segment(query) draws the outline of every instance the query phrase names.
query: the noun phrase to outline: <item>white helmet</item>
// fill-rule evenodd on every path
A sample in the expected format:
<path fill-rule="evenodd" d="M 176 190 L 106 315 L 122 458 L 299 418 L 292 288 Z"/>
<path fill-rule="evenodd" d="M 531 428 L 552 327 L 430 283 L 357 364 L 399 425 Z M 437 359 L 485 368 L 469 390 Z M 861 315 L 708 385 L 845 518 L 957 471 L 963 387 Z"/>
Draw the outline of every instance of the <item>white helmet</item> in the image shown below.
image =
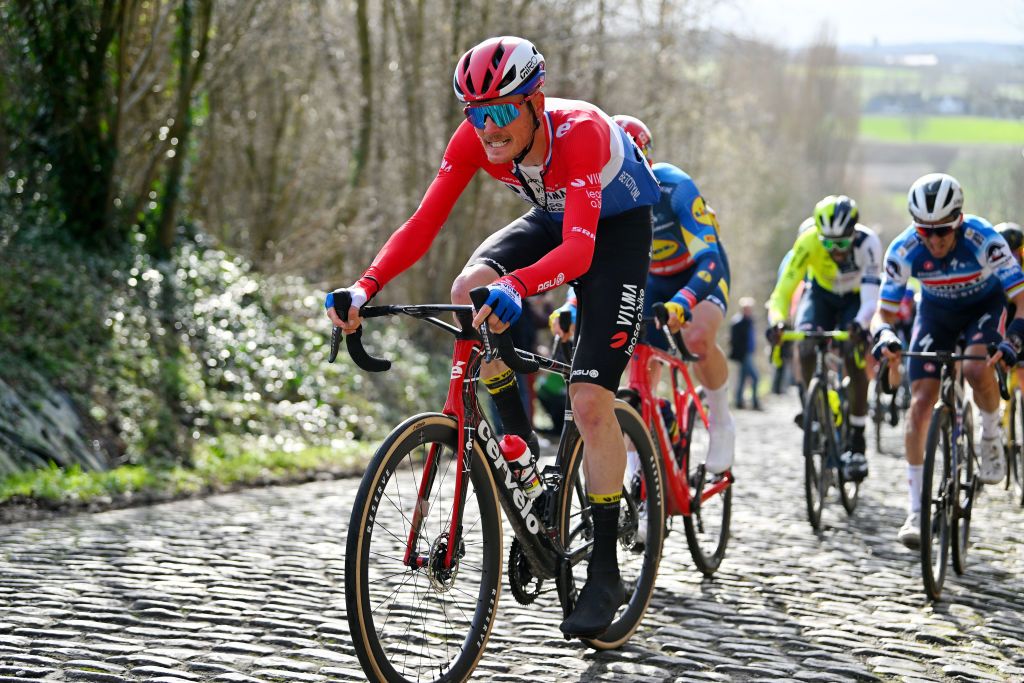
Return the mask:
<path fill-rule="evenodd" d="M 963 204 L 963 192 L 957 180 L 948 174 L 932 173 L 923 176 L 914 182 L 908 194 L 908 209 L 915 222 L 925 225 L 938 225 L 956 222 L 960 217 Z"/>

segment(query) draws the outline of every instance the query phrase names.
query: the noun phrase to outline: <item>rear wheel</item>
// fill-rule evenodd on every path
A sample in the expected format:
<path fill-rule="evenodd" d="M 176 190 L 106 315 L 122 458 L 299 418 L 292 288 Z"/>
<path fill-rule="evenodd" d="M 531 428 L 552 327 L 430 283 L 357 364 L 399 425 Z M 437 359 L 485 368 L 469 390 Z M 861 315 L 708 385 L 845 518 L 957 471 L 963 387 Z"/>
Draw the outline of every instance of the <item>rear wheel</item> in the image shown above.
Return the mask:
<path fill-rule="evenodd" d="M 812 379 L 806 393 L 803 417 L 803 450 L 805 469 L 804 487 L 808 517 L 814 531 L 820 531 L 822 510 L 828 487 L 827 478 L 828 464 L 833 442 L 831 435 L 832 415 L 828 402 L 826 386 L 817 377 Z"/>
<path fill-rule="evenodd" d="M 462 460 L 457 454 L 457 427 L 454 418 L 439 414 L 424 414 L 411 418 L 395 429 L 381 445 L 364 475 L 354 503 L 347 540 L 345 575 L 347 616 L 356 652 L 368 679 L 392 682 L 419 681 L 463 681 L 474 671 L 492 629 L 500 588 L 502 553 L 500 513 L 488 467 L 479 448 L 474 446 L 464 499 L 462 537 L 454 553 L 453 566 L 444 567 L 450 540 L 447 533 L 456 496 L 455 476 Z M 412 536 L 412 560 L 405 560 Z"/>
<path fill-rule="evenodd" d="M 614 409 L 626 446 L 628 459 L 635 465 L 631 468 L 628 462 L 624 477 L 622 501 L 620 505 L 618 559 L 619 571 L 626 588 L 626 602 L 618 611 L 609 629 L 598 638 L 583 640 L 586 644 L 596 649 L 609 649 L 618 647 L 625 643 L 637 628 L 649 604 L 654 588 L 664 540 L 664 497 L 661 464 L 647 428 L 639 414 L 623 400 L 616 400 Z M 567 572 L 560 572 L 557 582 L 564 614 L 568 615 L 574 609 L 578 591 L 586 581 L 586 565 L 593 539 L 593 523 L 586 495 L 585 473 L 582 466 L 585 448 L 581 438 L 575 449 L 567 458 L 559 498 L 559 529 L 563 545 L 568 553 L 581 556 Z"/>
<path fill-rule="evenodd" d="M 948 408 L 937 407 L 933 412 L 927 437 L 921 496 L 920 527 L 920 552 L 924 587 L 926 595 L 933 600 L 939 599 L 946 574 L 951 538 L 955 533 L 954 504 L 951 495 L 951 417 Z"/>
<path fill-rule="evenodd" d="M 696 506 L 691 502 L 691 514 L 683 517 L 687 542 L 695 565 L 706 576 L 713 575 L 724 557 L 728 540 L 731 515 L 731 485 L 727 485 L 720 492 L 698 501 Z M 714 475 L 705 472 L 704 464 L 710 443 L 708 431 L 695 402 L 690 400 L 686 408 L 686 427 L 685 442 L 687 446 L 682 471 L 686 477 L 691 493 L 695 496 L 711 487 L 723 484 L 728 474 Z M 697 400 L 706 407 L 703 389 L 697 393 Z"/>

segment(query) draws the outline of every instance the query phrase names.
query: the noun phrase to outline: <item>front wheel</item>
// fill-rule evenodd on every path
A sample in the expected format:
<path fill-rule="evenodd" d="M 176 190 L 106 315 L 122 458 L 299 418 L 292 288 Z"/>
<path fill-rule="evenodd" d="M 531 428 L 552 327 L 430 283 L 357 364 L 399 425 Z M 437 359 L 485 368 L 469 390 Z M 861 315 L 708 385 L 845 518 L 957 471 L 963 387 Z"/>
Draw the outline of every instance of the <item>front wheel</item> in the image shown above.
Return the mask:
<path fill-rule="evenodd" d="M 1014 488 L 1017 500 L 1020 505 L 1024 506 L 1024 442 L 1024 406 L 1024 395 L 1019 387 L 1012 394 L 1011 400 L 1015 408 L 1016 425 L 1017 443 L 1013 453 L 1007 455 L 1012 457 L 1014 462 L 1013 471 Z"/>
<path fill-rule="evenodd" d="M 488 465 L 478 447 L 474 445 L 464 495 L 457 495 L 456 474 L 464 460 L 458 455 L 458 431 L 454 418 L 439 414 L 422 414 L 403 422 L 380 446 L 364 475 L 354 503 L 347 539 L 345 574 L 347 616 L 357 656 L 368 679 L 388 682 L 465 681 L 474 670 L 492 630 L 500 588 L 502 552 L 500 513 Z M 456 542 L 447 535 L 456 499 L 464 504 L 461 537 Z M 451 565 L 444 561 L 450 544 L 457 543 Z"/>
<path fill-rule="evenodd" d="M 609 629 L 597 638 L 583 640 L 586 644 L 596 649 L 609 649 L 618 647 L 625 643 L 637 628 L 650 602 L 660 561 L 665 532 L 663 480 L 661 466 L 649 433 L 639 414 L 623 400 L 615 400 L 614 409 L 627 451 L 627 466 L 625 470 L 618 531 L 618 562 L 621 578 L 626 587 L 626 602 L 618 611 Z M 558 586 L 564 614 L 568 615 L 574 609 L 578 590 L 586 580 L 586 564 L 593 541 L 593 521 L 586 495 L 586 484 L 583 463 L 585 447 L 581 438 L 563 466 L 563 479 L 559 494 L 559 529 L 563 546 L 569 554 L 577 557 L 576 563 L 566 572 L 560 572 Z"/>
<path fill-rule="evenodd" d="M 955 526 L 956 532 L 953 547 L 953 568 L 958 575 L 962 575 L 967 569 L 967 558 L 970 542 L 970 530 L 973 505 L 981 482 L 976 478 L 974 465 L 976 456 L 974 446 L 973 405 L 969 402 L 964 403 L 962 415 L 962 431 L 957 442 L 956 457 L 956 473 L 954 491 L 956 503 L 955 515 L 957 520 Z"/>
<path fill-rule="evenodd" d="M 805 469 L 804 485 L 808 517 L 814 531 L 821 531 L 821 516 L 828 487 L 828 465 L 833 447 L 831 433 L 833 421 L 831 410 L 828 402 L 826 385 L 817 377 L 812 379 L 806 393 L 803 417 L 803 450 Z"/>
<path fill-rule="evenodd" d="M 860 481 L 844 478 L 842 466 L 836 468 L 837 473 L 839 494 L 842 505 L 848 515 L 852 515 L 856 508 L 859 495 Z M 842 408 L 842 420 L 843 448 L 847 448 L 849 444 L 849 436 L 852 430 L 850 423 L 850 413 L 849 402 L 847 398 L 845 385 L 838 389 Z"/>
<path fill-rule="evenodd" d="M 940 598 L 947 568 L 951 538 L 955 533 L 954 501 L 951 496 L 952 483 L 951 466 L 951 443 L 952 419 L 949 409 L 939 406 L 933 412 L 927 437 L 921 496 L 920 525 L 920 552 L 923 582 L 926 595 L 934 601 Z"/>
<path fill-rule="evenodd" d="M 688 445 L 681 472 L 686 476 L 689 489 L 695 496 L 711 487 L 724 485 L 724 489 L 715 494 L 691 503 L 691 514 L 683 517 L 685 532 L 691 555 L 697 568 L 706 576 L 712 576 L 724 557 L 729 536 L 732 487 L 725 477 L 730 475 L 710 475 L 703 467 L 710 443 L 707 427 L 700 415 L 696 401 L 706 407 L 704 392 L 701 388 L 695 400 L 689 400 L 686 409 L 685 441 Z"/>

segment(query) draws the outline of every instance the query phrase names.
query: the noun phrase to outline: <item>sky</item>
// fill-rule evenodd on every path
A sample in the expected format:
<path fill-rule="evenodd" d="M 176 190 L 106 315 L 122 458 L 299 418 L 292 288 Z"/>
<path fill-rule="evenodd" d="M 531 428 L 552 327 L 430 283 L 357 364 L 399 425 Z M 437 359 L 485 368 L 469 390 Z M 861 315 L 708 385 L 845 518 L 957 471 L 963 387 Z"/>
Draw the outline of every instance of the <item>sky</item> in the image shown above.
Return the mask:
<path fill-rule="evenodd" d="M 983 42 L 1024 44 L 1024 0 L 970 0 L 964 3 L 953 0 L 726 0 L 711 3 L 713 8 L 707 15 L 713 26 L 735 33 L 757 37 L 785 47 L 800 47 L 811 43 L 827 21 L 837 44 L 842 45 L 869 45 L 876 41 L 883 45 L 912 43 Z"/>

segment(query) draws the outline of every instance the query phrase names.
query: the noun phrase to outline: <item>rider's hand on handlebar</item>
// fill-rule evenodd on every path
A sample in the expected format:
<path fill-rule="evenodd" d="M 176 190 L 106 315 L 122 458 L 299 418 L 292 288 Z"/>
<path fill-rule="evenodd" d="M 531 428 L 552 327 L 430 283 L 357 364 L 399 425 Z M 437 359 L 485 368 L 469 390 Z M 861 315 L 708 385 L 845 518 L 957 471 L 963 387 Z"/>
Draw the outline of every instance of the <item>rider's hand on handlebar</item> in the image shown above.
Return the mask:
<path fill-rule="evenodd" d="M 676 298 L 664 303 L 669 316 L 667 325 L 670 333 L 676 333 L 692 319 L 692 314 L 687 303 Z"/>
<path fill-rule="evenodd" d="M 782 335 L 786 328 L 785 323 L 780 322 L 765 329 L 765 337 L 770 346 L 774 347 L 780 344 Z"/>
<path fill-rule="evenodd" d="M 473 321 L 474 328 L 486 321 L 490 330 L 497 334 L 501 334 L 522 315 L 522 295 L 513 277 L 507 276 L 496 281 L 487 287 L 488 295 L 486 302 L 478 311 Z"/>
<path fill-rule="evenodd" d="M 352 303 L 349 309 L 346 321 L 342 321 L 340 317 L 334 308 L 334 292 L 328 293 L 325 302 L 325 308 L 328 316 L 331 321 L 336 327 L 340 327 L 345 334 L 351 333 L 358 329 L 362 323 L 362 319 L 359 314 L 360 308 L 368 301 L 368 295 L 361 287 L 354 285 L 347 289 L 351 296 Z"/>
<path fill-rule="evenodd" d="M 1020 354 L 1020 349 L 1015 345 L 1011 339 L 1007 338 L 998 344 L 996 353 L 989 358 L 986 365 L 992 366 L 997 362 L 1001 360 L 1009 369 L 1017 364 Z"/>
<path fill-rule="evenodd" d="M 871 351 L 876 360 L 880 360 L 884 357 L 889 360 L 890 364 L 899 363 L 901 354 L 903 349 L 900 339 L 889 325 L 883 325 L 874 333 L 874 344 Z"/>

